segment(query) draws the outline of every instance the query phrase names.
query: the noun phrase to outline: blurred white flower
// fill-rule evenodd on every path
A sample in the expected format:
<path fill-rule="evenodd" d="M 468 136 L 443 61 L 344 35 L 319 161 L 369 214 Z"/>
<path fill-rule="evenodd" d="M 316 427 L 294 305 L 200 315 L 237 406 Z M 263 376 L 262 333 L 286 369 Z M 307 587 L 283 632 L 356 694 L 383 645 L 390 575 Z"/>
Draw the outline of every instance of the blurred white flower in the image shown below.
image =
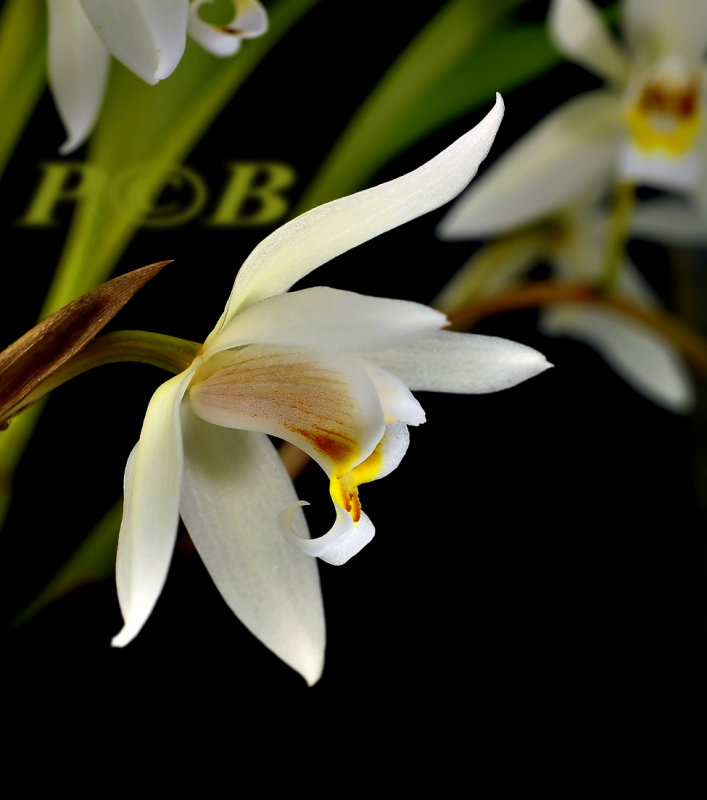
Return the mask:
<path fill-rule="evenodd" d="M 462 198 L 442 224 L 444 238 L 457 238 L 457 227 L 464 227 L 464 237 L 484 237 L 507 231 L 559 210 L 599 178 L 607 187 L 615 179 L 688 195 L 707 209 L 707 139 L 705 129 L 704 55 L 707 44 L 707 4 L 702 0 L 623 0 L 621 7 L 625 47 L 617 43 L 591 0 L 553 0 L 548 21 L 553 41 L 566 56 L 606 79 L 607 87 L 575 97 L 550 114 L 496 162 Z"/>
<path fill-rule="evenodd" d="M 267 15 L 261 4 L 255 0 L 231 0 L 234 10 L 234 17 L 227 25 L 217 26 L 203 22 L 198 10 L 209 0 L 152 0 L 47 0 L 49 27 L 48 46 L 49 82 L 57 108 L 68 134 L 67 140 L 59 150 L 63 154 L 73 151 L 85 141 L 94 126 L 103 100 L 111 55 L 149 84 L 155 84 L 172 73 L 183 55 L 187 32 L 206 49 L 217 56 L 233 55 L 240 47 L 241 39 L 262 35 L 267 29 Z"/>
<path fill-rule="evenodd" d="M 530 270 L 539 263 L 550 263 L 558 281 L 596 285 L 602 275 L 609 233 L 609 218 L 595 196 L 587 194 L 548 218 L 514 233 L 510 233 L 477 251 L 432 303 L 450 316 L 469 303 L 493 296 L 524 283 Z M 539 328 L 547 335 L 570 337 L 592 346 L 625 382 L 653 402 L 676 413 L 687 413 L 694 404 L 694 385 L 690 374 L 678 350 L 648 325 L 617 309 L 577 302 L 555 302 L 541 309 L 539 316 Z M 659 307 L 658 298 L 625 254 L 611 295 L 646 309 Z M 464 236 L 463 219 L 455 217 L 455 239 Z M 445 218 L 440 225 L 440 232 L 447 230 Z M 473 231 L 476 221 L 469 219 L 469 228 Z M 449 214 L 457 214 L 454 206 Z"/>
<path fill-rule="evenodd" d="M 158 388 L 149 405 L 139 441 L 126 466 L 124 515 L 120 535 L 117 566 L 118 595 L 125 625 L 112 643 L 125 646 L 139 632 L 158 598 L 167 575 L 180 513 L 199 553 L 226 603 L 259 639 L 312 684 L 318 679 L 323 665 L 324 623 L 316 563 L 312 556 L 341 564 L 372 539 L 374 527 L 361 509 L 357 485 L 385 476 L 398 465 L 408 446 L 408 426 L 424 422 L 424 413 L 409 389 L 455 392 L 489 392 L 511 386 L 549 367 L 538 352 L 514 342 L 439 330 L 447 321 L 441 313 L 412 302 L 371 297 L 320 287 L 288 292 L 292 285 L 317 267 L 353 247 L 449 201 L 466 185 L 487 153 L 503 114 L 501 99 L 480 124 L 422 167 L 397 179 L 313 209 L 276 230 L 255 249 L 239 270 L 224 314 L 190 367 Z M 311 456 L 328 474 L 336 519 L 329 533 L 311 540 L 294 488 L 267 434 L 292 442 Z"/>

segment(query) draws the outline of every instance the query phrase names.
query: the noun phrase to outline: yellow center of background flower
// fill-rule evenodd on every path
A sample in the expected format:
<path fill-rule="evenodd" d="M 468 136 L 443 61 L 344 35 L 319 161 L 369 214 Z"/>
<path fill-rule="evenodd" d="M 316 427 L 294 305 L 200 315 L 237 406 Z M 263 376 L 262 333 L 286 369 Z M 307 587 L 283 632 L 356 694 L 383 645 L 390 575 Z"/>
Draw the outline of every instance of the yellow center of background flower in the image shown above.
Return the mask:
<path fill-rule="evenodd" d="M 628 111 L 627 120 L 633 144 L 637 149 L 649 153 L 657 153 L 674 157 L 681 157 L 690 152 L 702 124 L 699 100 L 699 83 L 694 79 L 686 83 L 662 80 L 655 80 L 646 84 L 638 100 Z"/>

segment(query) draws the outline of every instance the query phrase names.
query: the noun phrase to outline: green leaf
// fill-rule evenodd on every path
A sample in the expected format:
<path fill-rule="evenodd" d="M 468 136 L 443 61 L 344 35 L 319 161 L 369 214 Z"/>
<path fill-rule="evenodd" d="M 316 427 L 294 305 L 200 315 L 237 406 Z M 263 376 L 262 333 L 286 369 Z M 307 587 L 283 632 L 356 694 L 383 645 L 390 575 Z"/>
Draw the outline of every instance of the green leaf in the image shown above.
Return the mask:
<path fill-rule="evenodd" d="M 433 131 L 493 99 L 496 91 L 508 91 L 533 79 L 562 59 L 549 42 L 543 25 L 515 26 L 507 23 L 499 29 L 520 0 L 489 3 L 482 0 L 450 0 L 401 54 L 353 117 L 299 204 L 298 213 L 361 188 L 388 161 Z"/>
<path fill-rule="evenodd" d="M 2 123 L 0 127 L 0 176 L 8 162 L 46 83 L 46 13 L 44 0 L 6 0 L 0 16 L 0 106 L 2 110 Z"/>
<path fill-rule="evenodd" d="M 36 598 L 16 616 L 11 625 L 17 626 L 27 621 L 54 601 L 81 587 L 104 580 L 112 574 L 115 568 L 118 535 L 122 514 L 123 502 L 119 501 L 110 509 L 55 576 Z"/>
<path fill-rule="evenodd" d="M 46 397 L 29 408 L 16 418 L 8 429 L 0 433 L 0 527 L 4 522 L 11 502 L 13 485 L 15 471 L 22 454 L 25 450 L 39 419 L 45 404 Z"/>
<path fill-rule="evenodd" d="M 444 91 L 435 91 L 427 94 L 411 112 L 404 127 L 398 133 L 398 149 L 402 149 L 447 123 L 486 103 L 492 102 L 496 92 L 507 93 L 535 79 L 560 63 L 563 59 L 552 44 L 544 25 L 526 25 L 520 26 L 504 25 L 483 41 L 446 81 Z"/>

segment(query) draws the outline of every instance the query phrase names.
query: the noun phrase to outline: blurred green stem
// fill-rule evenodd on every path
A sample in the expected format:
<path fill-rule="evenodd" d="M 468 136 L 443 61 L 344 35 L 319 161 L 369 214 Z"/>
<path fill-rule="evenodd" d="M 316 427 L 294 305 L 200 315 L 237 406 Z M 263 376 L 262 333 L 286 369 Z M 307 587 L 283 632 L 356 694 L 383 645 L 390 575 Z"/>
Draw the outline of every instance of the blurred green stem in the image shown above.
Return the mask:
<path fill-rule="evenodd" d="M 598 285 L 601 290 L 610 293 L 615 287 L 619 277 L 624 260 L 626 244 L 630 236 L 631 220 L 635 203 L 635 187 L 631 184 L 624 182 L 618 182 L 615 186 L 611 212 L 609 230 L 604 263 Z"/>
<path fill-rule="evenodd" d="M 0 432 L 0 526 L 4 521 L 11 501 L 13 477 L 20 457 L 27 445 L 42 412 L 45 401 L 42 400 L 36 403 L 15 419 L 7 430 Z"/>
<path fill-rule="evenodd" d="M 453 328 L 459 330 L 471 327 L 483 318 L 520 309 L 536 308 L 555 303 L 575 303 L 588 304 L 622 313 L 651 329 L 674 344 L 702 374 L 707 375 L 707 339 L 696 330 L 674 315 L 655 308 L 646 308 L 629 300 L 605 293 L 593 285 L 581 283 L 573 284 L 549 280 L 533 282 L 467 305 L 449 316 Z"/>
<path fill-rule="evenodd" d="M 11 627 L 18 626 L 30 619 L 41 610 L 54 601 L 83 586 L 103 580 L 114 571 L 117 546 L 117 536 L 122 516 L 123 504 L 121 499 L 109 509 L 93 530 L 91 535 L 84 540 L 68 561 L 36 598 L 17 615 L 10 623 Z"/>
<path fill-rule="evenodd" d="M 106 334 L 95 339 L 30 393 L 23 401 L 23 406 L 27 407 L 39 401 L 50 392 L 72 379 L 96 367 L 112 363 L 127 362 L 146 363 L 173 373 L 178 373 L 189 367 L 201 350 L 202 344 L 161 334 L 143 331 L 125 330 Z"/>
<path fill-rule="evenodd" d="M 6 0 L 0 14 L 0 106 L 2 110 L 2 123 L 0 127 L 0 175 L 2 175 L 46 83 L 46 26 L 43 21 L 46 17 L 44 0 Z"/>

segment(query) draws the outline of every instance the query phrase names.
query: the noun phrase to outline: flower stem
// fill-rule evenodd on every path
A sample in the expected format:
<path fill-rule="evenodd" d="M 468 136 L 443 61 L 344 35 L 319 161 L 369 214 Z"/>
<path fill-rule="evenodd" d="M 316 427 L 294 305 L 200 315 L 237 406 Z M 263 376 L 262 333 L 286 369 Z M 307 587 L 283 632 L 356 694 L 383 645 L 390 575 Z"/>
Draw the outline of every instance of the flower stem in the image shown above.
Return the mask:
<path fill-rule="evenodd" d="M 624 298 L 606 294 L 590 284 L 572 284 L 553 281 L 539 281 L 468 305 L 449 317 L 454 329 L 467 329 L 483 318 L 501 313 L 567 302 L 592 305 L 624 314 L 651 329 L 674 344 L 702 374 L 707 375 L 707 339 L 674 315 L 662 310 L 644 307 Z"/>
<path fill-rule="evenodd" d="M 619 277 L 624 258 L 626 243 L 629 237 L 631 220 L 635 203 L 635 189 L 633 185 L 625 182 L 618 182 L 615 186 L 609 230 L 603 267 L 597 286 L 603 292 L 610 293 L 614 288 Z"/>
<path fill-rule="evenodd" d="M 189 367 L 201 350 L 202 344 L 174 337 L 145 331 L 126 330 L 106 334 L 95 339 L 51 375 L 22 400 L 21 405 L 11 410 L 7 417 L 12 416 L 32 405 L 57 387 L 93 368 L 106 364 L 122 362 L 134 362 L 150 364 L 176 374 Z"/>
<path fill-rule="evenodd" d="M 597 298 L 598 293 L 594 286 L 587 284 L 578 284 L 560 283 L 556 281 L 537 281 L 469 304 L 448 315 L 452 328 L 462 330 L 472 327 L 479 320 L 499 313 L 539 307 L 556 302 L 586 302 Z"/>

